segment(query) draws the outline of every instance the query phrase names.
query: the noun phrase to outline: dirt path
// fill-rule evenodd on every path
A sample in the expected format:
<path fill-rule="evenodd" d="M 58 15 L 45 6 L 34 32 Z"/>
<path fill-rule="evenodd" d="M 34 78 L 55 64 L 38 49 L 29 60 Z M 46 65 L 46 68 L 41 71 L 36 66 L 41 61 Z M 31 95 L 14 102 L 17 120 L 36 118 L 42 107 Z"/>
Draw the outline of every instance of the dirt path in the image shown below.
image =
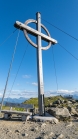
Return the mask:
<path fill-rule="evenodd" d="M 23 122 L 19 119 L 20 120 L 15 119 L 9 120 L 8 121 L 4 120 L 1 118 L 0 119 L 0 139 L 27 139 L 25 138 L 30 139 L 78 139 L 78 119 L 74 120 L 71 122 L 60 122 L 57 124 L 52 124 L 48 122 L 39 122 L 31 121 L 27 121 L 27 123 Z"/>

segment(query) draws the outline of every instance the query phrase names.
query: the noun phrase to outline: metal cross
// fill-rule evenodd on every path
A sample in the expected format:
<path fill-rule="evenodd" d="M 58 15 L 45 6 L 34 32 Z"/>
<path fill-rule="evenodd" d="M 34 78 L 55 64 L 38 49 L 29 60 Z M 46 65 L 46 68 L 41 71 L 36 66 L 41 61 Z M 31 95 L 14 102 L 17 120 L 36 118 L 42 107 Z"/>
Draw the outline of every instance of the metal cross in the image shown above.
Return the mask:
<path fill-rule="evenodd" d="M 38 101 L 39 111 L 39 115 L 44 116 L 42 115 L 46 115 L 45 114 L 44 98 L 44 90 L 43 77 L 42 62 L 42 50 L 46 50 L 50 48 L 51 44 L 56 44 L 57 42 L 56 40 L 50 37 L 50 34 L 46 28 L 42 23 L 41 25 L 41 15 L 38 11 L 36 14 L 36 18 L 37 20 L 30 19 L 25 22 L 24 24 L 18 21 L 15 21 L 17 22 L 13 25 L 17 28 L 23 30 L 26 38 L 33 46 L 37 48 L 37 65 L 38 73 L 37 71 L 38 75 Z M 28 35 L 28 33 L 29 33 L 36 36 L 37 38 L 37 44 L 33 43 L 30 39 Z M 26 25 L 29 23 L 33 23 L 32 22 L 36 23 L 37 30 L 34 29 Z M 41 42 L 42 39 L 47 41 L 49 42 L 48 46 L 44 47 L 42 47 Z M 47 33 L 47 35 L 46 35 L 42 33 L 41 32 L 41 26 Z"/>

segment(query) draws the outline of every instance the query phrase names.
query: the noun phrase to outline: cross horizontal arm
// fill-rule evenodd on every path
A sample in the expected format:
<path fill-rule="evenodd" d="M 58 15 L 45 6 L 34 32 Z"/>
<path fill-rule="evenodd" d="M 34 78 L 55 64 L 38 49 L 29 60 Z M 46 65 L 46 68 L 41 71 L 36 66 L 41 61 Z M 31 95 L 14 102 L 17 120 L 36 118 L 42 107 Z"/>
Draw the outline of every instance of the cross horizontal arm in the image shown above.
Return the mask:
<path fill-rule="evenodd" d="M 39 35 L 44 39 L 53 43 L 54 44 L 58 43 L 56 42 L 58 41 L 54 39 L 36 30 L 18 21 L 16 21 L 14 25 L 15 27 L 20 29 L 23 30 L 24 29 L 37 36 Z"/>

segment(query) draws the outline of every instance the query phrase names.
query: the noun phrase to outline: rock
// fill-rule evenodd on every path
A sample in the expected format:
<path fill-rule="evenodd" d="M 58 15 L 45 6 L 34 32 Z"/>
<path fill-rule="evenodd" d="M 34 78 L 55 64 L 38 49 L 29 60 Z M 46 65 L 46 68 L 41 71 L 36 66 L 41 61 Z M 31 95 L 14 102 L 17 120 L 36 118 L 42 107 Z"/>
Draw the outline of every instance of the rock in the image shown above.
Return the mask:
<path fill-rule="evenodd" d="M 70 100 L 73 104 L 76 103 L 76 100 L 72 99 Z"/>
<path fill-rule="evenodd" d="M 78 112 L 78 104 L 76 107 L 76 111 Z"/>
<path fill-rule="evenodd" d="M 45 135 L 45 132 L 40 133 L 43 135 Z"/>
<path fill-rule="evenodd" d="M 69 127 L 73 126 L 72 122 L 70 122 L 70 124 L 65 127 Z"/>
<path fill-rule="evenodd" d="M 25 133 L 23 133 L 22 136 L 25 136 Z"/>
<path fill-rule="evenodd" d="M 52 104 L 52 107 L 57 107 L 59 105 L 57 104 Z"/>
<path fill-rule="evenodd" d="M 72 107 L 72 104 L 67 104 L 67 107 Z"/>
<path fill-rule="evenodd" d="M 38 126 L 37 127 L 36 125 L 35 130 L 38 131 Z"/>
<path fill-rule="evenodd" d="M 51 108 L 52 104 L 52 103 L 50 103 L 49 105 Z"/>
<path fill-rule="evenodd" d="M 53 102 L 53 104 L 60 104 L 60 100 L 58 98 L 58 100 Z"/>
<path fill-rule="evenodd" d="M 38 137 L 35 139 L 42 139 L 42 137 Z"/>
<path fill-rule="evenodd" d="M 54 118 L 53 117 L 53 121 L 52 119 L 49 123 L 53 124 L 57 124 L 58 123 L 58 119 Z"/>
<path fill-rule="evenodd" d="M 52 131 L 51 134 L 50 132 L 48 136 L 52 138 L 54 135 L 54 133 Z"/>
<path fill-rule="evenodd" d="M 69 101 L 65 100 L 64 99 L 64 103 L 67 103 Z"/>
<path fill-rule="evenodd" d="M 45 135 L 44 136 L 36 138 L 37 139 L 52 139 L 52 137 L 47 137 L 49 136 Z M 53 139 L 54 139 L 54 138 L 53 137 Z"/>
<path fill-rule="evenodd" d="M 9 133 L 11 134 L 13 132 L 10 130 L 6 130 L 6 134 Z"/>
<path fill-rule="evenodd" d="M 72 102 L 71 101 L 67 101 L 68 104 L 72 104 Z"/>
<path fill-rule="evenodd" d="M 76 115 L 77 114 L 76 110 L 72 107 L 69 106 L 67 107 L 69 111 L 72 115 Z"/>
<path fill-rule="evenodd" d="M 35 128 L 33 127 L 32 126 L 31 131 L 35 131 Z"/>
<path fill-rule="evenodd" d="M 49 139 L 48 136 L 49 135 L 45 135 L 41 138 L 44 139 Z"/>
<path fill-rule="evenodd" d="M 55 104 L 59 104 L 59 105 L 64 103 L 64 100 L 60 99 L 57 100 L 52 103 Z"/>
<path fill-rule="evenodd" d="M 44 128 L 46 125 L 46 123 L 42 123 L 41 128 Z"/>
<path fill-rule="evenodd" d="M 28 134 L 26 133 L 22 133 L 22 136 L 26 136 L 27 138 Z"/>
<path fill-rule="evenodd" d="M 34 127 L 33 128 L 32 126 L 31 131 L 35 131 L 33 132 L 38 131 L 38 126 Z"/>
<path fill-rule="evenodd" d="M 41 135 L 41 139 L 53 139 L 51 138 L 55 135 L 54 134 L 53 132 L 49 133 L 42 132 Z"/>
<path fill-rule="evenodd" d="M 55 139 L 61 139 L 65 137 L 63 136 L 65 135 L 61 134 Z"/>
<path fill-rule="evenodd" d="M 15 130 L 15 133 L 19 133 L 19 130 Z"/>
<path fill-rule="evenodd" d="M 65 108 L 52 108 L 48 110 L 49 114 L 50 114 L 61 120 L 64 120 L 66 118 L 70 118 L 71 116 L 67 108 L 63 107 Z"/>
<path fill-rule="evenodd" d="M 60 99 L 60 103 L 63 104 L 64 102 L 65 101 Z"/>

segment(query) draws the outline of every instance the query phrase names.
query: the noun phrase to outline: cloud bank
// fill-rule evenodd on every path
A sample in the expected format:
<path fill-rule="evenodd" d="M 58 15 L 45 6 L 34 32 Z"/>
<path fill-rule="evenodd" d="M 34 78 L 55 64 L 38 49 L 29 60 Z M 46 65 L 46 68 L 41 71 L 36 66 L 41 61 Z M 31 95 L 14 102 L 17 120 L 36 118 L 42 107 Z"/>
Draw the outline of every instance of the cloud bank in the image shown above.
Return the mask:
<path fill-rule="evenodd" d="M 31 75 L 22 75 L 22 78 L 31 78 Z"/>
<path fill-rule="evenodd" d="M 33 81 L 32 85 L 37 86 L 38 86 L 38 83 L 34 82 Z"/>
<path fill-rule="evenodd" d="M 22 97 L 27 98 L 38 97 L 38 92 L 31 91 L 23 90 L 12 90 L 12 92 L 9 91 L 11 90 L 7 90 L 8 93 L 6 93 L 5 98 L 9 97 L 14 98 L 18 98 Z M 48 97 L 52 96 L 61 95 L 65 96 L 70 95 L 77 97 L 78 97 L 78 91 L 69 90 L 65 90 L 61 89 L 62 90 L 54 91 L 55 90 L 45 91 L 44 94 L 46 96 L 50 96 Z M 0 90 L 0 99 L 3 95 L 3 90 Z M 37 84 L 36 83 L 36 85 L 37 85 Z"/>

